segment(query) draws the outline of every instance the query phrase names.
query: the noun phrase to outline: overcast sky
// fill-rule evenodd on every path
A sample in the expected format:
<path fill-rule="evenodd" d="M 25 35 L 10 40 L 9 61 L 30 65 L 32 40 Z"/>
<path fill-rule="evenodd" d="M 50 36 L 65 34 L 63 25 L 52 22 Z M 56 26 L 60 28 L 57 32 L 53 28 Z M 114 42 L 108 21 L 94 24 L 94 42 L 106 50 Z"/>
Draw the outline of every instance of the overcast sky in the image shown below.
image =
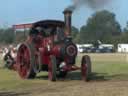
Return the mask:
<path fill-rule="evenodd" d="M 63 20 L 63 16 L 62 12 L 67 6 L 72 5 L 72 4 L 71 0 L 1 0 L 0 5 L 0 26 L 5 26 L 9 25 L 10 26 L 14 24 L 29 23 L 35 22 L 39 20 L 50 19 L 54 19 Z M 128 0 L 112 0 L 114 1 L 110 3 L 105 6 L 104 9 L 106 9 L 110 11 L 115 13 L 117 19 L 122 26 L 123 27 L 125 27 L 128 20 Z M 73 15 L 73 25 L 79 28 L 83 25 L 86 24 L 86 21 L 88 18 L 90 16 L 96 11 L 91 9 L 86 6 L 84 6 L 79 9 L 76 10 Z"/>

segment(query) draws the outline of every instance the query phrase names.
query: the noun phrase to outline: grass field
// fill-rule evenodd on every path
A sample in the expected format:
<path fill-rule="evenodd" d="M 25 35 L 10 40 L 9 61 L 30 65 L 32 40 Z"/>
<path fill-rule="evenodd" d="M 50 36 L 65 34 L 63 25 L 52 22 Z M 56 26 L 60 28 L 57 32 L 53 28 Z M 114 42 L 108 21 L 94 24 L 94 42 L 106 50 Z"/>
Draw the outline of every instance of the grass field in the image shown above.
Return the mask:
<path fill-rule="evenodd" d="M 23 80 L 20 78 L 19 77 L 17 73 L 13 71 L 1 68 L 0 69 L 0 96 L 50 96 L 48 95 L 57 96 L 103 96 L 128 96 L 128 91 L 127 93 L 128 87 L 128 55 L 126 54 L 87 54 L 91 56 L 92 64 L 92 69 L 93 73 L 92 74 L 91 81 L 87 83 L 84 82 L 80 80 L 80 72 L 78 71 L 72 73 L 71 72 L 63 82 L 63 80 L 59 80 L 56 82 L 51 82 L 48 80 L 47 79 L 47 73 L 42 72 L 33 80 Z M 80 63 L 80 60 L 83 54 L 79 54 L 77 60 L 77 64 L 79 67 Z M 0 65 L 3 66 L 1 61 L 1 63 Z"/>
<path fill-rule="evenodd" d="M 113 80 L 115 79 L 118 80 L 116 79 L 121 80 L 128 80 L 128 58 L 127 54 L 87 54 L 91 57 L 92 63 L 92 68 L 93 72 L 92 76 L 92 80 Z M 78 60 L 77 60 L 79 63 L 81 59 L 79 59 L 80 58 L 82 57 L 83 54 L 79 55 L 79 56 Z"/>

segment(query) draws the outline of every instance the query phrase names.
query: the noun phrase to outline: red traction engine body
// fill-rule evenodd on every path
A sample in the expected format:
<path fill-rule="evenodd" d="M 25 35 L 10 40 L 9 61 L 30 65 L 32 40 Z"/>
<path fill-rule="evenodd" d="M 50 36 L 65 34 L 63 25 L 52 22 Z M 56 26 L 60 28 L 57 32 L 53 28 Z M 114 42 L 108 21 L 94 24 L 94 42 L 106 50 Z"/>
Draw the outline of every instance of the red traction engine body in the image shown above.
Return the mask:
<path fill-rule="evenodd" d="M 91 71 L 90 58 L 90 57 L 86 55 L 82 57 L 81 66 L 82 67 L 79 67 L 75 66 L 75 62 L 77 54 L 77 49 L 76 45 L 72 42 L 71 33 L 71 16 L 72 12 L 69 10 L 65 10 L 64 13 L 65 19 L 64 23 L 63 21 L 51 20 L 40 21 L 33 24 L 30 30 L 29 36 L 28 37 L 26 41 L 19 46 L 17 54 L 16 62 L 17 70 L 21 78 L 27 79 L 30 78 L 34 78 L 38 72 L 43 71 L 48 71 L 48 78 L 52 81 L 56 81 L 57 76 L 61 77 L 65 77 L 69 71 L 72 71 L 80 69 L 82 73 L 82 79 L 87 80 Z"/>

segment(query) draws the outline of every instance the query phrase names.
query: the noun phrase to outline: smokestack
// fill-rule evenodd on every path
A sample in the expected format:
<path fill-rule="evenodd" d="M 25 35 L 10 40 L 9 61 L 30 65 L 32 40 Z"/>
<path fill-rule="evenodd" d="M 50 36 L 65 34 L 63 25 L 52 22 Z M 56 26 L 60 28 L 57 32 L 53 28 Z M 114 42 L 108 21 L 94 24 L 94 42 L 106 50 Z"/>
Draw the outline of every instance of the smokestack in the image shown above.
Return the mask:
<path fill-rule="evenodd" d="M 65 9 L 63 13 L 64 14 L 65 24 L 65 32 L 66 36 L 71 36 L 71 32 L 72 20 L 72 11 L 69 9 Z"/>

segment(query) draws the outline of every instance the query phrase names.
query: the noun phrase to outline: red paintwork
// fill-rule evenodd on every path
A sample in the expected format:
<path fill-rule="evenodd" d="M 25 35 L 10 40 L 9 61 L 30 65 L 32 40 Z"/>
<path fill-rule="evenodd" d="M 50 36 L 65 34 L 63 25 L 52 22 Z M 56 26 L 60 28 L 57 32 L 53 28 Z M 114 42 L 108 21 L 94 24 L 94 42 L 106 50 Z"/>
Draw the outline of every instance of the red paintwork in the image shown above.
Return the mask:
<path fill-rule="evenodd" d="M 54 44 L 53 42 L 56 36 L 44 37 L 46 38 L 44 38 L 39 35 L 40 36 L 36 36 L 38 37 L 38 42 L 34 44 L 36 45 L 34 46 L 41 55 L 40 54 L 41 58 L 41 63 L 45 65 L 48 65 L 48 68 L 51 68 L 50 55 L 53 55 L 58 58 L 62 55 L 60 53 L 60 49 L 61 49 L 63 44 Z M 80 68 L 76 66 L 68 65 L 70 64 L 66 63 L 70 61 L 70 58 L 68 57 L 64 57 L 64 60 L 67 66 L 64 67 L 64 70 L 67 71 L 72 71 L 79 70 Z M 27 70 L 29 70 L 29 68 L 26 68 L 24 65 L 24 70 L 22 67 L 18 66 L 18 71 L 21 77 L 24 78 L 25 78 L 26 74 L 27 74 Z M 26 58 L 29 62 L 30 57 L 29 54 L 30 56 L 29 50 L 24 48 L 25 49 L 23 49 L 26 53 L 27 51 Z M 33 37 L 29 36 L 27 40 L 25 41 L 29 44 L 31 44 L 33 39 Z M 47 69 L 49 70 L 49 74 L 50 78 L 52 78 L 51 75 L 51 69 Z M 22 62 L 17 59 L 17 63 L 19 66 L 18 62 L 20 62 L 20 63 Z M 20 53 L 21 57 L 23 54 L 23 56 L 26 54 Z M 49 49 L 48 51 L 48 47 L 49 45 Z M 35 52 L 34 52 L 35 54 L 37 53 Z M 18 56 L 17 57 L 18 59 Z"/>
<path fill-rule="evenodd" d="M 65 65 L 67 66 L 63 67 L 63 70 L 66 71 L 71 71 L 80 70 L 81 68 L 77 66 L 73 65 L 74 66 L 69 65 Z"/>
<path fill-rule="evenodd" d="M 69 29 L 65 29 L 64 30 L 65 24 L 66 23 L 59 21 L 48 21 L 50 20 L 42 22 L 38 22 L 34 24 L 33 23 L 32 29 L 36 29 L 39 26 L 43 26 L 44 29 L 50 26 L 51 27 L 57 28 L 59 27 L 64 29 L 63 30 L 60 32 L 64 32 L 64 36 L 63 42 L 55 44 L 54 40 L 55 41 L 57 37 L 57 33 L 53 35 L 54 34 L 47 36 L 49 37 L 45 37 L 45 35 L 41 35 L 43 34 L 39 32 L 38 34 L 34 35 L 36 34 L 29 35 L 26 41 L 27 44 L 34 44 L 34 46 L 33 47 L 37 50 L 34 50 L 33 55 L 36 56 L 36 53 L 40 54 L 40 64 L 45 65 L 48 67 L 49 76 L 50 80 L 52 77 L 52 73 L 51 75 L 52 70 L 52 66 L 50 56 L 55 56 L 57 63 L 57 69 L 60 70 L 62 69 L 59 67 L 61 64 L 62 63 L 66 65 L 62 67 L 63 70 L 67 72 L 70 71 L 80 70 L 81 68 L 76 66 L 73 64 L 71 63 L 75 63 L 75 59 L 77 54 L 77 50 L 75 45 L 68 36 L 72 34 L 68 31 L 72 31 L 70 29 L 71 29 L 70 22 L 65 26 Z M 18 54 L 16 62 L 17 64 L 15 65 L 20 65 L 17 69 L 19 73 L 22 78 L 26 78 L 28 71 L 31 67 L 30 60 L 31 57 L 30 56 L 31 52 L 30 52 L 29 48 L 24 48 L 28 46 L 24 46 L 22 50 L 24 51 L 22 53 L 22 51 Z M 16 25 L 14 26 L 16 30 L 18 27 L 18 29 L 31 27 L 31 24 L 24 24 L 22 25 Z M 86 70 L 85 65 L 84 67 L 83 65 L 82 72 Z M 37 62 L 36 65 L 38 63 L 38 58 L 36 58 L 35 62 Z M 24 57 L 22 61 L 20 61 L 21 56 L 22 57 Z M 22 65 L 22 64 L 25 59 L 25 64 Z M 82 74 L 85 76 L 85 75 L 83 72 Z M 44 32 L 44 31 L 45 30 L 41 31 Z M 63 56 L 60 55 L 64 54 L 63 55 Z M 33 31 L 36 32 L 35 30 Z M 47 33 L 47 30 L 46 31 Z M 65 52 L 62 52 L 63 51 Z"/>
<path fill-rule="evenodd" d="M 21 24 L 13 25 L 13 28 L 14 30 L 19 29 L 24 29 L 31 28 L 32 27 L 32 23 L 28 23 L 30 24 Z"/>

